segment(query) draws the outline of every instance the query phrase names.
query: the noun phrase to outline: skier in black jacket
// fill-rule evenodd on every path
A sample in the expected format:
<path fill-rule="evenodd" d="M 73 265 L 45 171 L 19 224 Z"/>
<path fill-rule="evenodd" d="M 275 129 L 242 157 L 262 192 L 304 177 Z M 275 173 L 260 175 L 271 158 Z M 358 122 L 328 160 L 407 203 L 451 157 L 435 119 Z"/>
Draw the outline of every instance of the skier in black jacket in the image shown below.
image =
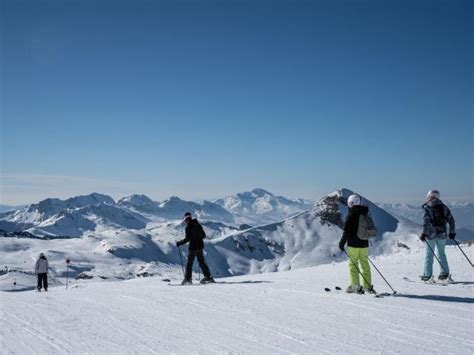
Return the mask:
<path fill-rule="evenodd" d="M 185 233 L 185 238 L 175 243 L 178 247 L 189 242 L 189 249 L 186 266 L 185 276 L 182 283 L 183 285 L 192 283 L 192 270 L 194 259 L 196 256 L 204 277 L 200 282 L 203 283 L 215 282 L 206 263 L 203 252 L 204 246 L 203 240 L 206 236 L 202 226 L 196 219 L 193 219 L 191 213 L 186 212 L 184 216 L 184 223 L 186 224 Z"/>

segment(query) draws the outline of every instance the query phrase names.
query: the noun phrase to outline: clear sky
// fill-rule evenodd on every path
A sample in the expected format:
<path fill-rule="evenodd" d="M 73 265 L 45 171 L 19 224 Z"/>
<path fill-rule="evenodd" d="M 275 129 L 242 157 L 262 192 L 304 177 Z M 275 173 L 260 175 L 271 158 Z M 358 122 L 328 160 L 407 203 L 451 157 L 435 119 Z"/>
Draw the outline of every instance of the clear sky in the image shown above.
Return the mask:
<path fill-rule="evenodd" d="M 1 39 L 1 203 L 16 204 L 95 191 L 118 196 L 142 192 L 159 201 L 174 194 L 187 199 L 214 198 L 257 187 L 290 196 L 317 198 L 340 187 L 349 187 L 376 201 L 421 201 L 429 188 L 439 188 L 446 198 L 461 200 L 474 198 L 473 115 L 473 2 L 456 0 L 423 0 L 243 1 L 134 1 L 1 0 Z"/>

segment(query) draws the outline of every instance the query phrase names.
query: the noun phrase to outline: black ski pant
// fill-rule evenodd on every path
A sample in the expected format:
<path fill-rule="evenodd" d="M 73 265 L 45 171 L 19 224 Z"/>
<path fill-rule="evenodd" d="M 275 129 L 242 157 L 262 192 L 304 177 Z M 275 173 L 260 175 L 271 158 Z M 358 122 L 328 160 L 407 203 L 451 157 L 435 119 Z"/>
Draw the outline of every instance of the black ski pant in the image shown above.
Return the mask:
<path fill-rule="evenodd" d="M 203 250 L 202 249 L 200 250 L 190 250 L 188 254 L 186 266 L 185 277 L 186 280 L 191 280 L 192 274 L 192 269 L 195 257 L 197 257 L 198 262 L 201 269 L 205 278 L 207 278 L 211 277 L 210 271 L 208 265 L 207 265 L 203 254 Z"/>
<path fill-rule="evenodd" d="M 37 282 L 37 286 L 38 290 L 41 290 L 42 286 L 46 291 L 48 288 L 47 273 L 38 273 L 37 276 L 38 281 Z"/>

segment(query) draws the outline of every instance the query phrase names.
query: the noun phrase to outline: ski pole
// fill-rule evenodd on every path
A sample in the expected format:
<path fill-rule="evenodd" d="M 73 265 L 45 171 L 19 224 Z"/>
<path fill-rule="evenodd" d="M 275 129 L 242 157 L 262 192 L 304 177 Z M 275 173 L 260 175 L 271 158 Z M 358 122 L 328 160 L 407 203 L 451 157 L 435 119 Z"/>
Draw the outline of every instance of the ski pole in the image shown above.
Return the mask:
<path fill-rule="evenodd" d="M 355 267 L 360 275 L 366 283 L 366 284 L 371 286 L 371 285 L 364 276 L 357 265 L 356 265 L 355 261 L 354 263 L 345 249 L 343 249 L 344 252 L 347 256 L 351 262 Z M 375 294 L 378 294 L 375 292 L 374 290 Z"/>
<path fill-rule="evenodd" d="M 441 269 L 442 268 L 446 275 L 450 275 L 449 274 L 445 269 L 440 260 L 436 255 L 433 249 L 427 241 L 426 242 L 427 245 L 431 251 L 433 255 L 437 260 L 440 265 Z"/>
<path fill-rule="evenodd" d="M 182 258 L 180 246 L 178 246 L 179 253 L 181 266 L 182 266 L 183 278 L 185 277 L 184 267 Z"/>
<path fill-rule="evenodd" d="M 371 260 L 369 257 L 368 259 L 371 264 L 376 270 L 383 279 L 392 290 L 394 295 L 395 294 L 397 293 L 390 284 L 379 270 Z"/>
<path fill-rule="evenodd" d="M 459 244 L 454 238 L 453 240 L 456 244 L 462 253 L 471 265 L 471 267 L 474 267 L 473 263 L 471 261 L 465 253 Z"/>

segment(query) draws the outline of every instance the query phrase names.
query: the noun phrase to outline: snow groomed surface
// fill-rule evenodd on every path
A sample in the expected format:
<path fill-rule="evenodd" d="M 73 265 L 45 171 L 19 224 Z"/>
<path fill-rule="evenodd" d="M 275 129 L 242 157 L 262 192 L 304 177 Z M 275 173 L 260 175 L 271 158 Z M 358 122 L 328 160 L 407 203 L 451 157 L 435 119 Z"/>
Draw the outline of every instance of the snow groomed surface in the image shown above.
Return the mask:
<path fill-rule="evenodd" d="M 422 250 L 377 257 L 373 260 L 399 293 L 395 297 L 376 298 L 371 295 L 358 295 L 341 292 L 325 292 L 324 287 L 347 286 L 347 263 L 336 263 L 290 271 L 219 279 L 220 283 L 205 285 L 201 287 L 170 287 L 158 277 L 117 282 L 94 282 L 73 284 L 70 288 L 52 287 L 48 293 L 32 291 L 18 292 L 0 292 L 1 302 L 0 328 L 2 352 L 6 354 L 63 353 L 123 354 L 170 353 L 309 353 L 329 354 L 334 353 L 472 354 L 474 350 L 474 275 L 471 267 L 455 247 L 448 247 L 447 252 L 454 278 L 458 283 L 443 287 L 415 282 L 406 282 L 404 276 L 416 280 L 422 266 Z M 374 285 L 379 293 L 390 292 L 379 276 L 374 273 Z M 474 249 L 470 247 L 465 250 L 472 258 Z M 177 277 L 170 282 L 180 282 Z"/>

